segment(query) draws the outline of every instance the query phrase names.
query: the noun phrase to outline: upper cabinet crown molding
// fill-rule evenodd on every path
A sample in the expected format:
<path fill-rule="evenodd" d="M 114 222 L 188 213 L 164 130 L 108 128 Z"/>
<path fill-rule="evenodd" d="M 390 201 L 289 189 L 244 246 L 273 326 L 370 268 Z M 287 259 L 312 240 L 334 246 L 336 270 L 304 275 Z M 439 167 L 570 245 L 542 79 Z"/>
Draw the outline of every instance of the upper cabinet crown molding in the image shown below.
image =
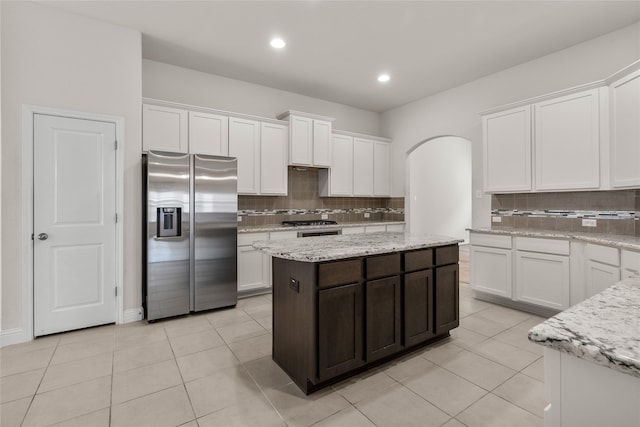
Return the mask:
<path fill-rule="evenodd" d="M 394 140 L 387 138 L 383 137 L 375 136 L 359 133 L 347 131 L 335 129 L 333 129 L 333 134 L 348 136 L 356 138 L 362 138 L 367 139 L 384 142 L 390 143 Z"/>
<path fill-rule="evenodd" d="M 276 118 L 280 120 L 288 120 L 289 116 L 294 116 L 305 117 L 310 119 L 326 121 L 331 122 L 335 121 L 336 119 L 331 117 L 323 116 L 310 113 L 302 112 L 294 110 L 288 110 L 278 115 Z"/>

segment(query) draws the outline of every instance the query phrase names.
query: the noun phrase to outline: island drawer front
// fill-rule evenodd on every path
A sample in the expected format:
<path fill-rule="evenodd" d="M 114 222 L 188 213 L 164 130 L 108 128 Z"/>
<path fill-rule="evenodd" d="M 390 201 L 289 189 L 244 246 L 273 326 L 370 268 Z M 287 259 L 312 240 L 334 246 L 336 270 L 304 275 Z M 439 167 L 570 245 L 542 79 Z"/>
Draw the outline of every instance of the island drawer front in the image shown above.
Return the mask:
<path fill-rule="evenodd" d="M 451 264 L 458 263 L 459 259 L 459 248 L 457 244 L 455 245 L 440 247 L 436 248 L 436 265 L 440 266 L 441 265 Z"/>
<path fill-rule="evenodd" d="M 395 275 L 399 274 L 401 270 L 401 258 L 400 253 L 396 253 L 392 254 L 366 257 L 366 279 L 372 279 Z"/>
<path fill-rule="evenodd" d="M 362 277 L 362 259 L 353 259 L 344 261 L 328 262 L 319 264 L 318 269 L 318 286 L 320 289 L 335 286 L 360 282 Z"/>
<path fill-rule="evenodd" d="M 433 253 L 433 249 L 428 249 L 424 250 L 420 250 L 408 252 L 404 253 L 405 271 L 407 272 L 420 270 L 428 268 L 433 267 L 434 263 Z"/>

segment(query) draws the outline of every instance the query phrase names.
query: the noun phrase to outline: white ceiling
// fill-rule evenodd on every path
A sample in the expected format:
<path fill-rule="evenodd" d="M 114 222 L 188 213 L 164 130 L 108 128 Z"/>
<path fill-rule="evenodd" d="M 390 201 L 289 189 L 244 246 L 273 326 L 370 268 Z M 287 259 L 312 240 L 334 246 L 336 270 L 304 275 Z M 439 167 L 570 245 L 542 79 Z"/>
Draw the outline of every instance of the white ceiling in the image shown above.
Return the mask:
<path fill-rule="evenodd" d="M 640 0 L 627 1 L 277 1 L 47 1 L 48 5 L 142 31 L 142 51 L 145 58 L 268 86 L 377 112 L 381 112 L 599 36 L 640 20 Z M 269 46 L 270 37 L 279 35 L 288 42 L 285 50 L 277 51 Z M 379 84 L 375 77 L 383 71 L 390 74 L 391 82 Z"/>

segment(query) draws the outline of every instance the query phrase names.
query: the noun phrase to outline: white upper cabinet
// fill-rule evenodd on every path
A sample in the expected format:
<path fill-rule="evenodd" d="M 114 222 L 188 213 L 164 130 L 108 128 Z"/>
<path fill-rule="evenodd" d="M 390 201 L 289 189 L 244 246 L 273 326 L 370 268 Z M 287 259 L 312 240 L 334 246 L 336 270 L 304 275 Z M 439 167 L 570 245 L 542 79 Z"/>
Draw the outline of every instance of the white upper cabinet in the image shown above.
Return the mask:
<path fill-rule="evenodd" d="M 289 122 L 290 120 L 290 164 L 297 165 L 312 166 L 313 140 L 313 119 L 305 117 L 291 116 Z"/>
<path fill-rule="evenodd" d="M 332 157 L 330 169 L 324 169 L 319 171 L 319 194 L 324 197 L 329 196 L 353 196 L 353 137 L 339 134 L 332 135 Z"/>
<path fill-rule="evenodd" d="M 384 142 L 374 141 L 374 179 L 373 196 L 391 196 L 391 144 Z"/>
<path fill-rule="evenodd" d="M 142 151 L 155 150 L 182 153 L 189 153 L 188 136 L 188 111 L 181 109 L 147 104 L 143 104 L 143 122 Z"/>
<path fill-rule="evenodd" d="M 332 124 L 333 118 L 318 116 L 306 113 L 294 111 L 289 111 L 278 115 L 278 119 L 289 120 L 289 164 L 302 166 L 331 167 L 331 146 Z"/>
<path fill-rule="evenodd" d="M 640 69 L 621 78 L 610 85 L 610 101 L 611 163 L 611 187 L 616 188 L 623 188 L 640 187 Z"/>
<path fill-rule="evenodd" d="M 528 191 L 532 190 L 531 149 L 531 109 L 529 105 L 483 116 L 483 135 L 484 191 L 489 192 L 511 192 Z"/>
<path fill-rule="evenodd" d="M 319 167 L 321 166 L 330 168 L 332 159 L 331 155 L 332 143 L 331 145 L 332 128 L 332 124 L 330 121 L 320 120 L 314 120 L 313 125 L 313 165 Z"/>
<path fill-rule="evenodd" d="M 194 111 L 189 111 L 189 153 L 223 156 L 228 156 L 229 152 L 229 146 L 228 142 L 229 134 L 228 126 L 229 120 L 228 116 Z"/>
<path fill-rule="evenodd" d="M 598 189 L 600 185 L 600 125 L 599 88 L 560 97 L 534 104 L 535 140 L 534 144 L 535 156 L 535 190 L 555 190 Z"/>
<path fill-rule="evenodd" d="M 229 120 L 229 156 L 237 158 L 238 170 L 238 194 L 258 194 L 260 189 L 260 142 L 261 124 L 259 121 L 230 117 Z"/>
<path fill-rule="evenodd" d="M 372 140 L 355 137 L 353 141 L 353 157 L 354 161 L 353 172 L 353 196 L 372 196 L 374 188 L 374 143 Z"/>
<path fill-rule="evenodd" d="M 288 181 L 287 156 L 288 146 L 288 127 L 277 124 L 263 122 L 261 125 L 260 150 L 260 194 L 271 195 L 286 195 L 288 189 L 287 185 Z"/>

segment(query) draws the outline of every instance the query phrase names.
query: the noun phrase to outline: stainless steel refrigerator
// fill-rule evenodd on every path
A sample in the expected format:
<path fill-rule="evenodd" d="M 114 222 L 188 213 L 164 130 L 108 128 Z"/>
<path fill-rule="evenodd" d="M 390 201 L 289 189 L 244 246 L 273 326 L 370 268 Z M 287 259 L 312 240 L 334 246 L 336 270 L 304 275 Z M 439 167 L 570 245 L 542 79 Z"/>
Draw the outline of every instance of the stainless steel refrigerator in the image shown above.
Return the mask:
<path fill-rule="evenodd" d="M 144 221 L 143 242 L 143 303 L 147 320 L 153 320 L 198 311 L 236 305 L 237 298 L 237 160 L 233 158 L 195 154 L 191 155 L 156 151 L 149 151 L 143 158 L 143 215 Z"/>

